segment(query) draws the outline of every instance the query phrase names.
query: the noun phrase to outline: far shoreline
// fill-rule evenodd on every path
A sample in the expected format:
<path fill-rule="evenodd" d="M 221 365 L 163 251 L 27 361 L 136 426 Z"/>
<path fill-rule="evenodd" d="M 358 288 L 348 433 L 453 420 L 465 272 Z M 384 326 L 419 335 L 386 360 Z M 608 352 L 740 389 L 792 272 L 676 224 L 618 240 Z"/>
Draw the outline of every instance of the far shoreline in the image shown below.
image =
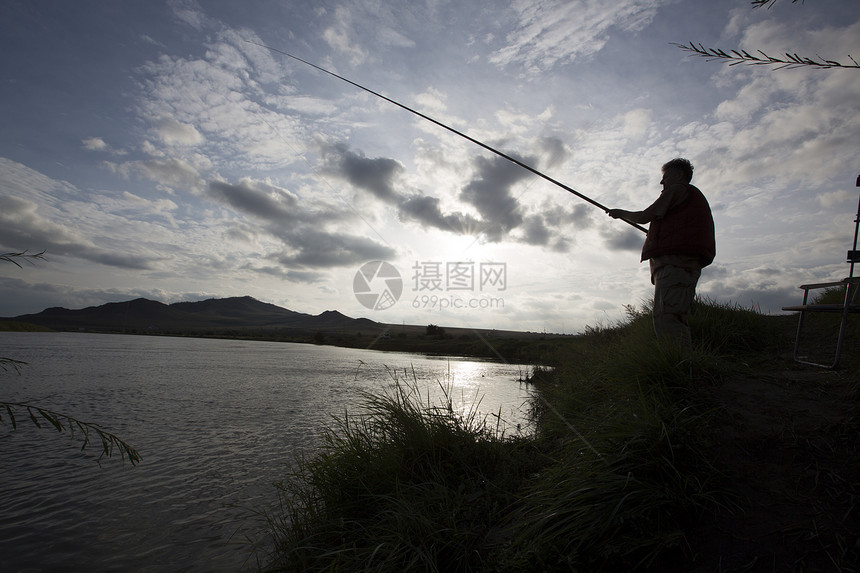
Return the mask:
<path fill-rule="evenodd" d="M 410 326 L 391 326 L 389 330 L 379 333 L 324 331 L 287 333 L 272 329 L 247 328 L 243 329 L 192 329 L 177 331 L 102 328 L 56 329 L 18 321 L 0 320 L 0 332 L 53 332 L 130 335 L 293 343 L 394 352 L 482 359 L 497 362 L 548 366 L 559 346 L 580 336 L 526 332 L 436 327 L 436 334 L 426 335 L 426 327 Z M 394 336 L 388 333 L 394 329 Z"/>

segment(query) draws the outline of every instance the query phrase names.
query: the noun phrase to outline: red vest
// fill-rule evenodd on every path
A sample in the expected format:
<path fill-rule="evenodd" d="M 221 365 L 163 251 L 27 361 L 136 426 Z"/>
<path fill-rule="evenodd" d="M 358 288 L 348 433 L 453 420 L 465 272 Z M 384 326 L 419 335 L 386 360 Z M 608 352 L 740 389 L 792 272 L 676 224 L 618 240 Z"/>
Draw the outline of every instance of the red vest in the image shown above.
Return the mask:
<path fill-rule="evenodd" d="M 654 257 L 666 255 L 689 255 L 698 256 L 702 267 L 708 266 L 715 259 L 715 232 L 713 219 L 708 202 L 699 189 L 687 183 L 689 194 L 683 202 L 670 209 L 662 219 L 656 219 L 651 222 L 642 251 L 641 261 L 645 261 Z"/>

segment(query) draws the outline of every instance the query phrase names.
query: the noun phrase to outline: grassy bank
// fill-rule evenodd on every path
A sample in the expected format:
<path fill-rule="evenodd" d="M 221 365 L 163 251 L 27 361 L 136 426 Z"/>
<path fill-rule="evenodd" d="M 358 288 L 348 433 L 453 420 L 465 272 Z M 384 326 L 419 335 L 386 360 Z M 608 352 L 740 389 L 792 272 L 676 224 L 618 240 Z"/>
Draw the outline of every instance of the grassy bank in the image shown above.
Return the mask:
<path fill-rule="evenodd" d="M 788 356 L 793 325 L 789 317 L 770 317 L 736 306 L 698 302 L 692 324 L 696 349 L 691 356 L 656 344 L 647 312 L 631 309 L 624 323 L 592 329 L 557 349 L 554 369 L 536 377 L 532 412 L 534 427 L 515 436 L 499 432 L 493 418 L 457 414 L 447 403 L 427 404 L 406 380 L 399 380 L 385 396 L 366 396 L 362 411 L 343 416 L 327 432 L 324 446 L 280 484 L 282 507 L 270 520 L 275 550 L 268 560 L 268 569 L 291 571 L 603 571 L 634 570 L 730 571 L 850 570 L 856 562 L 858 471 L 856 398 L 859 383 L 854 361 L 837 373 L 797 366 Z M 857 348 L 855 332 L 848 348 Z"/>
<path fill-rule="evenodd" d="M 704 301 L 697 304 L 693 319 L 694 354 L 657 346 L 647 310 L 630 309 L 624 322 L 591 328 L 581 337 L 481 340 L 499 347 L 504 355 L 534 355 L 555 368 L 534 373 L 533 427 L 501 433 L 495 418 L 457 412 L 446 401 L 430 403 L 407 380 L 396 380 L 386 395 L 367 395 L 361 407 L 337 420 L 327 432 L 325 445 L 280 484 L 282 508 L 269 516 L 274 552 L 265 556 L 266 569 L 289 571 L 664 571 L 858 571 L 860 519 L 857 397 L 860 386 L 859 322 L 852 320 L 840 370 L 832 372 L 792 362 L 795 317 L 763 316 L 754 310 Z M 833 316 L 811 316 L 804 350 L 824 356 L 835 345 Z M 463 336 L 436 339 L 415 337 L 416 344 L 452 344 L 461 349 L 476 342 Z"/>
<path fill-rule="evenodd" d="M 0 332 L 52 332 L 49 328 L 33 324 L 6 320 L 0 320 Z"/>

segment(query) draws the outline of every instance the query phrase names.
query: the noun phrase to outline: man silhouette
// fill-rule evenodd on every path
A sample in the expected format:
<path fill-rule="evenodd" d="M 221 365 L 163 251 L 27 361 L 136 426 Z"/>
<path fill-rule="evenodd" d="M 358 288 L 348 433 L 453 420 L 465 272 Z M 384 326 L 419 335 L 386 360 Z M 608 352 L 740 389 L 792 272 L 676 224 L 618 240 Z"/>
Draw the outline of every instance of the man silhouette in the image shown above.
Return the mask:
<path fill-rule="evenodd" d="M 659 339 L 679 343 L 689 350 L 692 346 L 688 318 L 696 287 L 702 268 L 711 264 L 716 254 L 714 223 L 708 202 L 700 190 L 691 184 L 693 166 L 687 159 L 677 158 L 662 165 L 661 196 L 643 211 L 629 211 L 621 209 L 612 209 L 607 212 L 609 216 L 641 224 L 650 223 L 641 256 L 642 261 L 649 260 L 652 283 L 655 287 L 653 314 L 654 329 Z"/>

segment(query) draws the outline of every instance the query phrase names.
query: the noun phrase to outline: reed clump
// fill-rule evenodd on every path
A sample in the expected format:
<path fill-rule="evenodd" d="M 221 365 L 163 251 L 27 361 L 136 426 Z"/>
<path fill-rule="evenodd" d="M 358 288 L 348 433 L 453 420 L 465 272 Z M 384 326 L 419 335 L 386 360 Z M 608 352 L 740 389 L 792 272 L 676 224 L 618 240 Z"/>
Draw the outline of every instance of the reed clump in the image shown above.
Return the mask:
<path fill-rule="evenodd" d="M 487 417 L 480 417 L 474 408 L 463 414 L 454 409 L 447 391 L 441 404 L 435 405 L 408 381 L 395 379 L 391 388 L 381 396 L 366 394 L 363 407 L 357 415 L 344 414 L 325 432 L 323 447 L 312 456 L 300 459 L 298 470 L 278 485 L 281 492 L 281 513 L 272 521 L 278 546 L 272 568 L 291 571 L 360 570 L 389 571 L 424 570 L 433 571 L 479 570 L 483 545 L 493 525 L 502 522 L 509 507 L 513 504 L 527 468 L 528 441 L 508 436 Z"/>
<path fill-rule="evenodd" d="M 734 512 L 737 500 L 714 465 L 714 408 L 703 390 L 780 347 L 780 332 L 773 319 L 751 309 L 699 299 L 691 323 L 694 339 L 693 352 L 656 343 L 648 307 L 628 309 L 626 321 L 590 329 L 583 335 L 571 339 L 552 370 L 533 377 L 532 427 L 509 436 L 489 417 L 453 409 L 448 394 L 436 405 L 407 380 L 395 380 L 389 393 L 366 396 L 361 412 L 344 414 L 326 431 L 323 448 L 300 461 L 297 470 L 280 483 L 281 511 L 269 517 L 274 548 L 266 569 L 289 571 L 433 571 L 437 572 L 683 570 L 696 558 L 686 532 L 701 520 Z"/>

